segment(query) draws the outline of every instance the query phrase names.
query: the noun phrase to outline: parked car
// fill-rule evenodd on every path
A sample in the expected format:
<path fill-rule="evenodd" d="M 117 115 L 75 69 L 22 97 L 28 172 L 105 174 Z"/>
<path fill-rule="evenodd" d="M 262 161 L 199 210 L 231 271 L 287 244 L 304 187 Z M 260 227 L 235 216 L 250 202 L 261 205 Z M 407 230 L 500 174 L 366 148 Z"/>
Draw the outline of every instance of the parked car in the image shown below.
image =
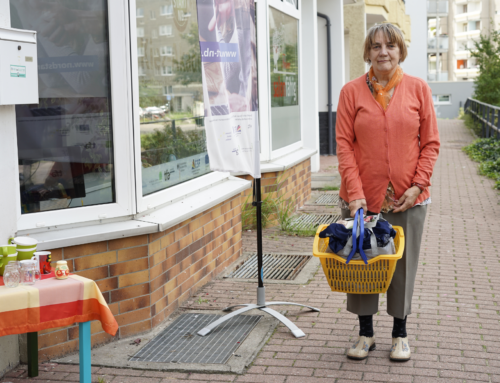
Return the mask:
<path fill-rule="evenodd" d="M 160 110 L 161 108 L 165 113 L 169 113 L 170 110 L 168 109 L 170 109 L 168 104 L 167 104 L 160 106 Z"/>
<path fill-rule="evenodd" d="M 146 113 L 145 109 L 144 109 L 140 107 L 139 108 L 139 117 L 141 118 L 145 117 Z"/>
<path fill-rule="evenodd" d="M 156 119 L 165 117 L 165 112 L 161 109 L 157 107 L 147 107 L 146 110 L 146 116 L 151 117 L 149 118 L 154 118 Z"/>

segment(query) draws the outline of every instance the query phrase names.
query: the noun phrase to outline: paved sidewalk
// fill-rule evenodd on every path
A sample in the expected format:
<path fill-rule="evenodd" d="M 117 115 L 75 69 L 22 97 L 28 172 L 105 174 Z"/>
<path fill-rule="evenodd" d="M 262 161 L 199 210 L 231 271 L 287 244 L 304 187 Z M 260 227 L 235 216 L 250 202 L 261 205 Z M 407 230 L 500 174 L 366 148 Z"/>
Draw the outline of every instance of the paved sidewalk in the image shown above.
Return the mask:
<path fill-rule="evenodd" d="M 107 383 L 162 383 L 226 382 L 305 383 L 390 382 L 415 383 L 500 382 L 500 354 L 497 349 L 500 332 L 500 253 L 500 229 L 494 225 L 500 223 L 500 196 L 492 188 L 493 182 L 477 174 L 477 164 L 469 160 L 460 148 L 473 139 L 459 120 L 439 120 L 442 143 L 442 151 L 433 176 L 432 203 L 429 207 L 419 268 L 413 302 L 413 313 L 408 319 L 408 331 L 413 355 L 411 361 L 404 363 L 391 362 L 388 358 L 391 340 L 392 318 L 385 313 L 385 299 L 381 298 L 381 310 L 375 319 L 377 350 L 372 352 L 367 360 L 358 362 L 349 360 L 345 356 L 347 349 L 357 336 L 358 329 L 356 317 L 345 310 L 345 294 L 331 293 L 321 269 L 309 285 L 267 285 L 268 300 L 288 300 L 310 304 L 321 308 L 321 314 L 282 307 L 306 334 L 306 338 L 296 339 L 281 325 L 245 375 L 208 375 L 181 373 L 165 373 L 95 368 L 95 382 L 102 375 Z M 225 280 L 217 280 L 203 288 L 199 295 L 209 298 L 213 309 L 225 307 L 229 303 L 255 301 L 255 285 Z M 271 229 L 264 234 L 264 250 L 311 251 L 312 238 L 280 237 L 276 231 Z M 78 366 L 42 365 L 40 381 L 78 381 Z M 19 383 L 29 381 L 15 376 L 25 376 L 24 370 L 18 369 L 0 383 Z M 244 234 L 244 247 L 246 251 L 253 250 L 253 232 Z"/>

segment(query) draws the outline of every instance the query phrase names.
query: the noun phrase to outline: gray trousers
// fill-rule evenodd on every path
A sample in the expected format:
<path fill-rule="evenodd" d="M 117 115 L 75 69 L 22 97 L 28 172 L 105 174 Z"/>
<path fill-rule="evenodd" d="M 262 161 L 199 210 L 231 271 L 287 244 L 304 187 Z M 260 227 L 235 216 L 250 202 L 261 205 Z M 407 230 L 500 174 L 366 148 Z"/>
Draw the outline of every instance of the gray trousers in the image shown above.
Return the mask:
<path fill-rule="evenodd" d="M 405 247 L 402 259 L 398 260 L 395 272 L 390 286 L 387 292 L 387 313 L 392 316 L 403 320 L 407 315 L 411 314 L 411 305 L 416 275 L 418 267 L 420 249 L 423 230 L 427 208 L 427 206 L 416 206 L 402 213 L 384 213 L 383 216 L 388 222 L 395 226 L 400 226 L 403 228 L 405 237 Z M 355 314 L 363 316 L 368 315 L 373 315 L 378 312 L 379 294 L 347 294 L 347 310 Z M 350 217 L 350 211 L 342 209 L 342 217 L 346 218 Z"/>

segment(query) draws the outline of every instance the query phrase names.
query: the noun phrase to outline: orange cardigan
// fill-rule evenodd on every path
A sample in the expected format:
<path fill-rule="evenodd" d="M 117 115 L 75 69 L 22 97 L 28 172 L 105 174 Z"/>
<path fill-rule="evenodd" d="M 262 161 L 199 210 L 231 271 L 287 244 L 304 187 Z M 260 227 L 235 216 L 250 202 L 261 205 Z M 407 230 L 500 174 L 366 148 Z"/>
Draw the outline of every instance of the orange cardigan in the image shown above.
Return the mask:
<path fill-rule="evenodd" d="M 413 182 L 423 185 L 425 189 L 416 200 L 416 205 L 430 197 L 429 187 L 433 169 L 439 153 L 440 142 L 431 89 L 424 80 L 405 74 L 399 85 L 395 88 L 393 96 L 385 113 L 379 102 L 375 100 L 366 83 L 366 74 L 344 85 L 341 91 L 337 113 L 336 131 L 337 151 L 341 180 L 340 197 L 347 202 L 359 199 L 366 199 L 368 210 L 379 213 L 384 200 L 389 180 L 393 184 L 398 200 Z"/>

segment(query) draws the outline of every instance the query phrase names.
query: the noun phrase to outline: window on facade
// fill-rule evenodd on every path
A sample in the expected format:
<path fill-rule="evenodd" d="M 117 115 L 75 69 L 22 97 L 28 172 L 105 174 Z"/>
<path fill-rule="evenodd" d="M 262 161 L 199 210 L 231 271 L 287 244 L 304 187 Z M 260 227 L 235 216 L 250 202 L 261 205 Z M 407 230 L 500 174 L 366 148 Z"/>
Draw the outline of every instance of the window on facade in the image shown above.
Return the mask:
<path fill-rule="evenodd" d="M 172 25 L 161 25 L 159 29 L 159 35 L 162 36 L 171 36 L 172 34 Z"/>
<path fill-rule="evenodd" d="M 143 57 L 145 53 L 145 48 L 143 47 L 138 47 L 138 56 Z"/>
<path fill-rule="evenodd" d="M 468 6 L 469 5 L 465 4 L 463 5 L 462 6 L 462 13 L 467 13 L 468 11 Z"/>
<path fill-rule="evenodd" d="M 282 12 L 270 7 L 269 17 L 270 39 L 271 110 L 272 132 L 272 150 L 277 150 L 297 142 L 301 140 L 300 110 L 299 101 L 298 21 Z"/>
<path fill-rule="evenodd" d="M 439 95 L 433 94 L 432 98 L 435 105 L 447 105 L 451 104 L 451 95 Z"/>
<path fill-rule="evenodd" d="M 169 5 L 162 5 L 160 9 L 161 9 L 161 15 L 164 16 L 169 16 L 173 14 L 173 8 L 172 4 L 167 4 Z"/>
<path fill-rule="evenodd" d="M 141 18 L 144 17 L 144 9 L 142 8 L 137 8 L 136 12 L 136 16 L 137 18 Z"/>
<path fill-rule="evenodd" d="M 148 65 L 159 68 L 159 73 L 149 73 L 139 78 L 139 101 L 142 113 L 140 120 L 141 142 L 142 182 L 143 195 L 148 195 L 210 172 L 206 144 L 204 121 L 204 110 L 200 54 L 199 50 L 196 1 L 177 1 L 160 7 L 161 15 L 172 15 L 173 25 L 161 25 L 161 18 L 147 26 L 147 32 L 160 32 L 158 39 L 149 41 L 150 48 L 159 49 L 160 57 L 148 57 L 150 49 L 146 50 L 145 57 L 138 57 L 139 65 Z M 138 5 L 146 10 L 158 8 L 158 0 L 136 0 Z M 173 54 L 173 45 L 177 53 L 171 60 L 163 57 Z M 194 15 L 186 18 L 186 14 Z"/>
<path fill-rule="evenodd" d="M 137 30 L 137 37 L 144 37 L 144 28 L 142 28 L 138 27 Z"/>
<path fill-rule="evenodd" d="M 172 67 L 173 66 L 163 66 L 162 69 L 162 75 L 171 75 L 173 74 Z"/>
<path fill-rule="evenodd" d="M 174 53 L 173 52 L 172 46 L 162 46 L 161 49 L 161 55 L 164 56 L 170 56 Z"/>
<path fill-rule="evenodd" d="M 152 20 L 156 19 L 156 12 L 153 10 L 151 10 L 150 13 L 150 19 Z"/>
<path fill-rule="evenodd" d="M 464 23 L 466 24 L 463 24 L 462 28 L 463 32 L 467 32 L 468 30 L 468 24 Z"/>
<path fill-rule="evenodd" d="M 283 2 L 292 6 L 296 9 L 298 9 L 298 0 L 282 0 Z"/>
<path fill-rule="evenodd" d="M 151 35 L 152 39 L 157 39 L 158 37 L 158 31 L 157 29 L 153 29 L 151 32 Z"/>
<path fill-rule="evenodd" d="M 464 59 L 462 60 L 457 60 L 457 69 L 466 69 L 468 66 L 468 62 L 466 61 L 469 61 Z"/>
<path fill-rule="evenodd" d="M 107 0 L 78 1 L 64 2 L 55 7 L 53 3 L 41 1 L 31 2 L 10 0 L 12 28 L 36 30 L 38 34 L 39 105 L 17 105 L 16 109 L 21 210 L 23 214 L 89 206 L 115 202 L 115 190 L 113 144 L 113 124 L 111 111 L 110 72 L 108 40 Z M 75 22 L 85 18 L 85 24 Z M 58 32 L 64 30 L 64 35 Z"/>

